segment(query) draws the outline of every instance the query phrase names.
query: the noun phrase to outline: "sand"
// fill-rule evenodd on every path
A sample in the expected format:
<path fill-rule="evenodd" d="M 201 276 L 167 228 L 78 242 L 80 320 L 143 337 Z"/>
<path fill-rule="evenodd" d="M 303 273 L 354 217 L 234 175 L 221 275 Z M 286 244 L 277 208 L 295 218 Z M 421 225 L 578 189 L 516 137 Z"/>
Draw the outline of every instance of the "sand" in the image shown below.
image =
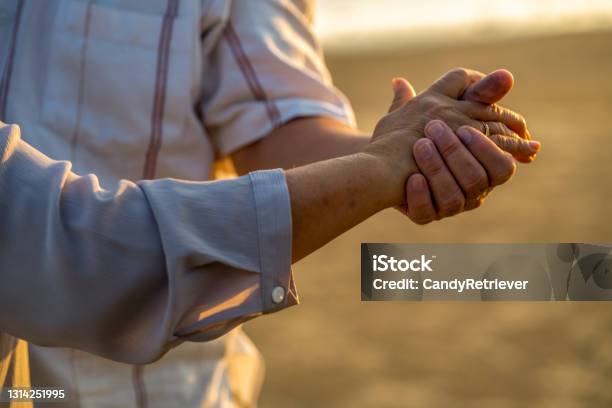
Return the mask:
<path fill-rule="evenodd" d="M 521 166 L 512 182 L 495 190 L 481 209 L 425 227 L 417 227 L 392 209 L 381 213 L 345 234 L 295 266 L 294 271 L 303 305 L 247 323 L 246 329 L 267 359 L 267 376 L 261 400 L 261 407 L 438 407 L 443 406 L 498 407 L 587 407 L 612 406 L 612 304 L 600 303 L 361 303 L 359 289 L 359 243 L 369 242 L 612 242 L 612 31 L 577 35 L 531 38 L 493 43 L 404 50 L 367 55 L 327 55 L 327 59 L 336 83 L 353 102 L 361 128 L 370 131 L 391 102 L 390 77 L 401 75 L 408 77 L 419 91 L 453 66 L 472 67 L 486 72 L 502 66 L 515 73 L 516 87 L 503 104 L 525 114 L 534 138 L 543 142 L 543 150 L 536 163 Z"/>

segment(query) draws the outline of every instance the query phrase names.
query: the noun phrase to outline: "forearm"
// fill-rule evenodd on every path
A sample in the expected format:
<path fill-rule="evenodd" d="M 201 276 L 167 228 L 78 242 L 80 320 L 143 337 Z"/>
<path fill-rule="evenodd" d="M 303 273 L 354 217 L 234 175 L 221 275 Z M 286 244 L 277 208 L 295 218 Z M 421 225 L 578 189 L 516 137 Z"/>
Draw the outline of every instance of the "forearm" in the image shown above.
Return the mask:
<path fill-rule="evenodd" d="M 255 170 L 269 168 L 287 168 L 286 177 L 290 194 L 293 225 L 293 241 L 292 262 L 297 261 L 382 209 L 400 204 L 404 201 L 403 186 L 407 177 L 418 170 L 410 153 L 403 155 L 401 160 L 379 160 L 374 154 L 362 153 L 372 138 L 355 129 L 333 119 L 315 117 L 296 120 L 280 127 L 261 140 L 242 149 L 232 155 L 237 172 L 241 174 Z M 410 152 L 416 137 L 405 135 L 402 151 Z"/>
<path fill-rule="evenodd" d="M 3 331 L 40 345 L 77 348 L 125 363 L 142 364 L 155 360 L 180 340 L 208 341 L 226 333 L 240 322 L 296 304 L 294 296 L 288 293 L 280 302 L 273 301 L 271 292 L 276 285 L 290 288 L 291 208 L 284 175 L 280 170 L 254 173 L 248 176 L 215 182 L 191 182 L 172 179 L 149 180 L 136 183 L 122 181 L 112 190 L 104 189 L 93 174 L 82 176 L 70 172 L 70 163 L 53 161 L 23 141 L 17 126 L 5 126 L 0 122 L 0 287 L 0 327 Z M 39 310 L 45 310 L 45 319 L 40 319 Z"/>
<path fill-rule="evenodd" d="M 293 246 L 292 259 L 294 263 L 319 248 L 336 237 L 379 211 L 400 203 L 403 199 L 403 184 L 406 177 L 402 171 L 394 172 L 389 165 L 372 155 L 365 153 L 358 153 L 351 155 L 316 163 L 286 171 L 286 177 L 290 195 L 293 225 Z M 414 164 L 408 173 L 417 172 Z"/>
<path fill-rule="evenodd" d="M 276 129 L 264 138 L 237 151 L 232 156 L 236 170 L 241 175 L 258 169 L 281 168 L 288 169 L 332 158 L 353 154 L 361 151 L 370 139 L 370 135 L 365 135 L 354 128 L 333 119 L 318 117 L 309 117 L 292 121 Z"/>

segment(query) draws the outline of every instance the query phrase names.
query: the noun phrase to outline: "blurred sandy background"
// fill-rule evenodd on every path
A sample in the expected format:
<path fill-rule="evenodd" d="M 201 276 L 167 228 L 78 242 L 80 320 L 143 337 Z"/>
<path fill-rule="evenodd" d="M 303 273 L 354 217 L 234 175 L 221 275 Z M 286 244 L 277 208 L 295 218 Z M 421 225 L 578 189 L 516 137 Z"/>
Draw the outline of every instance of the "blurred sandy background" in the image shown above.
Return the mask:
<path fill-rule="evenodd" d="M 523 37 L 462 46 L 455 44 L 350 53 L 327 52 L 327 60 L 337 84 L 352 101 L 361 127 L 370 132 L 391 101 L 390 77 L 403 75 L 420 91 L 451 67 L 464 66 L 487 72 L 502 66 L 515 73 L 516 87 L 503 104 L 524 113 L 534 137 L 543 142 L 543 150 L 535 164 L 520 166 L 514 181 L 496 190 L 480 210 L 424 227 L 417 227 L 392 210 L 382 212 L 299 263 L 294 270 L 302 300 L 301 306 L 246 324 L 246 329 L 267 359 L 267 376 L 261 400 L 261 407 L 612 407 L 612 305 L 608 303 L 542 303 L 482 304 L 452 303 L 360 303 L 359 248 L 360 242 L 612 242 L 612 103 L 612 30 L 587 33 Z"/>

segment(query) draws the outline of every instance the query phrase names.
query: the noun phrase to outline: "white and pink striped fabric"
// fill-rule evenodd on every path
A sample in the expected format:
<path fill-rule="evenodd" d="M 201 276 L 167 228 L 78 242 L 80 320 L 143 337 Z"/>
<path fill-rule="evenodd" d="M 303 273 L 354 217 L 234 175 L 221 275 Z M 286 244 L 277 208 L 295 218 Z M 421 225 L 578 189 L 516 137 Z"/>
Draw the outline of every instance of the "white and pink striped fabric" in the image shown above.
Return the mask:
<path fill-rule="evenodd" d="M 272 129 L 298 116 L 329 116 L 353 125 L 353 115 L 347 100 L 333 86 L 311 27 L 313 0 L 0 0 L 0 120 L 20 125 L 23 140 L 52 159 L 72 161 L 72 170 L 78 174 L 96 173 L 102 186 L 112 186 L 122 179 L 137 181 L 145 179 L 170 178 L 199 181 L 209 179 L 213 160 L 267 135 Z M 263 374 L 263 358 L 240 328 L 214 341 L 184 343 L 153 364 L 143 366 L 118 363 L 82 351 L 30 346 L 32 385 L 69 387 L 74 397 L 67 406 L 94 407 L 222 407 L 255 406 Z"/>

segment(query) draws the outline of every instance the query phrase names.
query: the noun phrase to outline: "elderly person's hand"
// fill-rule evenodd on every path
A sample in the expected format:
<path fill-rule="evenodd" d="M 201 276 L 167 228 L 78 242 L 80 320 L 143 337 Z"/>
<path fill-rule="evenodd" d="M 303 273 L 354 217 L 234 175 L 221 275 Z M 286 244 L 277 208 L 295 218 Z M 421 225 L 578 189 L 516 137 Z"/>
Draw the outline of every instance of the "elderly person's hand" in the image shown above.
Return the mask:
<path fill-rule="evenodd" d="M 504 123 L 510 115 L 505 111 L 482 103 L 454 99 L 463 95 L 473 82 L 470 76 L 451 71 L 420 95 L 407 98 L 396 97 L 390 112 L 378 122 L 372 137 L 360 152 L 290 169 L 285 172 L 291 205 L 293 234 L 292 258 L 297 261 L 340 234 L 381 210 L 407 203 L 407 214 L 418 223 L 426 223 L 440 217 L 449 216 L 479 205 L 483 197 L 492 187 L 508 180 L 515 172 L 514 158 L 488 138 L 469 126 L 481 124 L 476 118 L 487 118 L 492 122 Z M 529 141 L 515 136 L 520 149 L 529 148 Z M 531 154 L 538 151 L 526 149 Z"/>
<path fill-rule="evenodd" d="M 502 122 L 491 122 L 486 124 L 489 131 L 489 136 L 501 149 L 513 154 L 518 161 L 525 163 L 530 163 L 535 159 L 535 155 L 528 152 L 521 154 L 521 149 L 518 145 L 523 145 L 519 138 L 530 140 L 531 136 L 525 120 L 522 115 L 510 110 L 505 110 L 494 104 L 496 104 L 510 92 L 514 85 L 514 79 L 512 74 L 508 70 L 500 69 L 486 75 L 476 71 L 467 71 L 472 78 L 481 78 L 471 84 L 460 99 L 479 103 L 487 105 L 492 105 L 491 109 L 498 110 L 508 115 L 507 119 Z M 530 144 L 533 150 L 539 149 L 539 143 L 535 142 Z M 477 127 L 477 128 L 487 133 L 483 121 L 483 128 Z"/>
<path fill-rule="evenodd" d="M 479 207 L 494 185 L 500 183 L 499 175 L 485 167 L 486 173 L 479 172 L 485 180 L 471 182 L 465 179 L 465 174 L 453 160 L 464 156 L 458 155 L 448 158 L 445 143 L 451 141 L 450 148 L 454 149 L 453 138 L 444 137 L 436 145 L 444 157 L 444 161 L 438 162 L 439 153 L 433 156 L 425 155 L 428 149 L 414 149 L 414 156 L 423 174 L 412 175 L 406 183 L 406 202 L 397 208 L 418 224 L 425 224 L 464 211 Z M 458 68 L 443 76 L 434 86 L 449 95 L 460 94 L 459 98 L 492 110 L 499 115 L 500 121 L 474 122 L 472 126 L 489 131 L 488 138 L 503 150 L 514 155 L 515 159 L 524 163 L 529 163 L 535 159 L 535 154 L 540 148 L 540 143 L 532 141 L 524 119 L 521 115 L 493 104 L 499 101 L 512 89 L 514 82 L 512 74 L 505 70 L 498 70 L 486 76 L 479 72 Z M 389 112 L 396 111 L 416 96 L 411 85 L 404 78 L 396 78 L 393 82 L 395 97 Z M 487 155 L 479 160 L 495 156 L 496 160 L 487 160 L 489 164 L 499 161 L 500 165 L 509 159 L 498 149 L 491 149 L 491 142 L 488 143 Z M 446 180 L 452 172 L 456 181 L 463 182 L 442 188 L 437 184 L 438 180 Z M 463 81 L 468 87 L 463 91 L 457 91 L 458 85 Z M 443 166 L 434 178 L 431 173 L 431 169 Z M 430 130 L 427 134 L 430 139 L 437 141 Z M 455 165 L 451 170 L 447 166 L 451 161 Z M 484 135 L 480 131 L 477 139 Z M 430 179 L 431 187 L 426 183 Z M 476 119 L 481 116 L 476 116 L 471 119 Z M 479 145 L 485 142 L 477 141 Z"/>
<path fill-rule="evenodd" d="M 410 169 L 413 157 L 404 157 L 397 147 L 398 138 L 406 138 L 405 143 L 411 145 L 415 161 L 423 174 L 412 174 L 406 182 L 406 195 L 400 206 L 415 223 L 423 224 L 478 207 L 493 187 L 508 180 L 515 173 L 515 165 L 511 155 L 503 151 L 490 139 L 476 130 L 464 126 L 481 126 L 484 119 L 490 128 L 503 134 L 495 134 L 493 138 L 516 156 L 529 162 L 539 149 L 539 143 L 527 140 L 529 136 L 524 121 L 520 115 L 503 108 L 486 104 L 501 99 L 512 87 L 512 76 L 506 71 L 498 71 L 488 76 L 459 68 L 446 74 L 419 96 L 415 96 L 410 85 L 395 87 L 396 95 L 388 115 L 379 122 L 367 151 L 392 158 L 388 164 L 398 169 L 397 173 L 401 178 L 403 164 Z M 427 139 L 416 141 L 414 135 L 424 133 Z M 465 101 L 454 99 L 465 96 L 477 101 Z M 456 128 L 464 143 L 454 133 Z"/>
<path fill-rule="evenodd" d="M 413 148 L 414 156 L 421 173 L 411 175 L 406 183 L 407 199 L 405 207 L 406 214 L 417 224 L 424 224 L 479 207 L 488 193 L 496 186 L 504 183 L 512 177 L 517 167 L 511 155 L 503 151 L 490 139 L 474 128 L 465 125 L 454 132 L 442 121 L 434 120 L 427 124 L 425 131 L 426 138 L 417 140 Z"/>
<path fill-rule="evenodd" d="M 540 147 L 538 142 L 528 142 L 531 138 L 525 120 L 520 114 L 496 104 L 508 94 L 513 87 L 514 81 L 512 74 L 506 70 L 500 69 L 486 76 L 482 73 L 464 68 L 457 68 L 448 72 L 425 91 L 417 96 L 409 82 L 402 78 L 394 78 L 393 83 L 395 97 L 389 112 L 395 112 L 402 109 L 408 102 L 415 98 L 420 99 L 429 107 L 427 114 L 422 117 L 422 125 L 435 118 L 441 118 L 440 111 L 446 111 L 446 115 L 452 117 L 451 121 L 446 120 L 447 124 L 454 130 L 463 125 L 469 125 L 486 134 L 503 150 L 511 154 L 519 161 L 526 163 L 533 161 Z"/>

